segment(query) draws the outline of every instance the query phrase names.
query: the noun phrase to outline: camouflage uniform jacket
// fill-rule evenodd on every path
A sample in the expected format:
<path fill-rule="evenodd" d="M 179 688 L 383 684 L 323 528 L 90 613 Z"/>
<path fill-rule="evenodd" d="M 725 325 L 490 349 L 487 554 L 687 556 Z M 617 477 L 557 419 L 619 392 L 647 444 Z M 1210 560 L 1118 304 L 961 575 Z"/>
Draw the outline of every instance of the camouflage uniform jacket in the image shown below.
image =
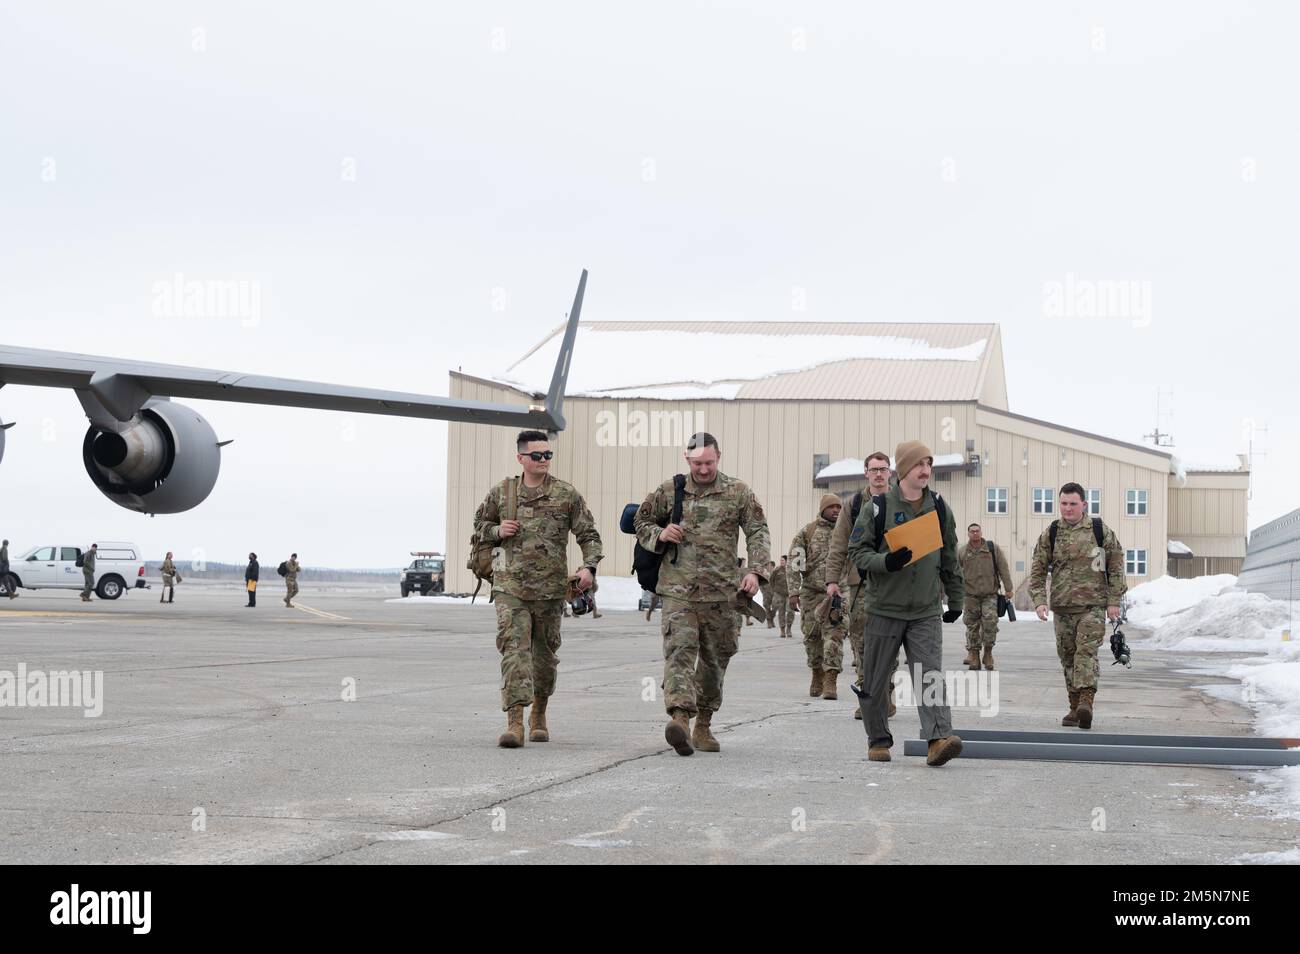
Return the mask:
<path fill-rule="evenodd" d="M 539 487 L 529 488 L 519 478 L 516 516 L 521 528 L 514 536 L 502 541 L 493 563 L 493 588 L 522 600 L 562 599 L 565 595 L 565 582 L 568 575 L 567 558 L 568 535 L 571 531 L 582 549 L 583 565 L 594 573 L 603 556 L 602 543 L 593 518 L 581 494 L 571 485 L 548 474 Z M 475 530 L 485 539 L 500 540 L 499 528 L 506 502 L 507 481 L 501 481 L 490 490 L 475 515 Z"/>
<path fill-rule="evenodd" d="M 1004 593 L 1011 594 L 1013 588 L 1006 557 L 1002 548 L 994 545 L 992 552 L 986 539 L 979 548 L 974 548 L 968 543 L 962 545 L 958 553 L 958 560 L 962 568 L 966 595 L 977 597 L 986 597 L 995 596 L 998 591 L 998 579 L 995 578 L 992 553 L 996 552 L 997 570 Z"/>
<path fill-rule="evenodd" d="M 837 576 L 829 578 L 828 561 L 835 524 L 820 516 L 800 530 L 792 540 L 790 548 L 791 559 L 789 564 L 791 581 L 802 594 L 825 596 L 826 583 L 832 581 L 838 582 L 842 588 L 847 585 L 848 577 L 844 567 Z"/>
<path fill-rule="evenodd" d="M 1102 548 L 1098 548 L 1089 516 L 1085 515 L 1073 527 L 1063 520 L 1059 520 L 1054 552 L 1050 548 L 1050 527 L 1044 530 L 1035 546 L 1032 559 L 1029 592 L 1032 606 L 1047 605 L 1047 577 L 1051 575 L 1050 610 L 1069 612 L 1120 604 L 1126 592 L 1124 552 L 1113 531 L 1103 524 Z"/>
<path fill-rule="evenodd" d="M 789 593 L 787 575 L 787 567 L 778 566 L 773 569 L 770 583 L 772 592 L 774 596 L 780 599 L 788 599 Z"/>
<path fill-rule="evenodd" d="M 687 477 L 682 511 L 683 543 L 675 547 L 676 563 L 667 555 L 660 565 L 657 592 L 660 596 L 691 602 L 731 601 L 735 597 L 739 582 L 736 565 L 739 534 L 744 531 L 751 572 L 762 581 L 770 554 L 770 536 L 764 512 L 748 484 L 719 472 L 714 481 L 706 486 L 697 485 L 691 477 Z M 635 526 L 640 545 L 651 551 L 672 553 L 672 545 L 660 546 L 659 538 L 662 528 L 659 524 L 671 515 L 674 489 L 671 478 L 650 493 L 637 511 Z"/>

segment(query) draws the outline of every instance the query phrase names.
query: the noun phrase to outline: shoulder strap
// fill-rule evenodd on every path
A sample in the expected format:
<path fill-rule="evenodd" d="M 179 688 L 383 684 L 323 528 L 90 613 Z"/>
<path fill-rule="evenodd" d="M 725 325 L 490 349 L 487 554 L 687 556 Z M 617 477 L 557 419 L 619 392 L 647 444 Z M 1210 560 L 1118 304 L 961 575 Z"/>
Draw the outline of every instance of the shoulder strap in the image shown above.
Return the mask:
<path fill-rule="evenodd" d="M 986 540 L 989 547 L 993 565 L 993 570 L 995 577 L 995 582 L 998 586 L 1002 585 L 998 569 L 997 552 L 994 544 L 992 540 Z"/>
<path fill-rule="evenodd" d="M 686 478 L 684 474 L 676 474 L 673 478 L 673 484 L 674 488 L 672 510 L 670 518 L 670 522 L 679 524 L 682 518 L 682 513 L 685 490 Z"/>
<path fill-rule="evenodd" d="M 1053 520 L 1049 526 L 1048 530 L 1049 536 L 1049 564 L 1054 561 L 1054 548 L 1058 532 L 1058 520 Z"/>
<path fill-rule="evenodd" d="M 1110 581 L 1108 559 L 1105 553 L 1103 520 L 1099 517 L 1093 517 L 1092 522 L 1093 534 L 1098 547 L 1101 549 L 1105 567 L 1104 572 L 1106 581 L 1108 586 Z"/>
<path fill-rule="evenodd" d="M 855 525 L 860 512 L 863 494 L 860 489 L 853 496 L 851 500 L 850 513 L 851 519 L 850 524 Z"/>
<path fill-rule="evenodd" d="M 942 528 L 947 518 L 947 511 L 946 504 L 941 495 L 932 492 L 935 499 L 935 505 L 939 520 L 942 534 Z"/>
<path fill-rule="evenodd" d="M 886 495 L 876 495 L 871 498 L 876 508 L 874 516 L 874 526 L 875 548 L 878 553 L 884 536 Z"/>
<path fill-rule="evenodd" d="M 508 479 L 505 491 L 505 512 L 504 519 L 513 520 L 517 519 L 517 505 L 519 482 L 519 477 Z"/>

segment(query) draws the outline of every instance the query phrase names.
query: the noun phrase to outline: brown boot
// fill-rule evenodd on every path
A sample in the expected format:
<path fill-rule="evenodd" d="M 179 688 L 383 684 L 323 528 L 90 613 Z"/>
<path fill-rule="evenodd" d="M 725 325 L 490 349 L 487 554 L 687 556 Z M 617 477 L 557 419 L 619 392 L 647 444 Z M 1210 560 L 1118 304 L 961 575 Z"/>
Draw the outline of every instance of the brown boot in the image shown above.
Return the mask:
<path fill-rule="evenodd" d="M 891 696 L 888 707 L 888 717 L 892 718 L 896 715 L 897 707 Z"/>
<path fill-rule="evenodd" d="M 952 759 L 960 755 L 963 747 L 961 739 L 955 735 L 929 741 L 927 765 L 935 767 L 942 766 Z"/>
<path fill-rule="evenodd" d="M 811 682 L 809 690 L 810 697 L 819 697 L 822 695 L 824 678 L 824 673 L 821 667 L 812 668 L 811 677 Z"/>
<path fill-rule="evenodd" d="M 713 714 L 712 710 L 702 708 L 698 711 L 691 737 L 691 742 L 696 750 L 707 752 L 720 752 L 720 744 L 711 732 L 711 719 Z"/>
<path fill-rule="evenodd" d="M 994 671 L 994 662 L 992 654 L 992 645 L 985 645 L 984 649 L 982 661 L 983 668 L 988 671 Z"/>
<path fill-rule="evenodd" d="M 980 662 L 978 652 L 978 647 L 969 647 L 964 663 L 970 670 L 980 670 Z"/>
<path fill-rule="evenodd" d="M 1078 710 L 1080 692 L 1072 689 L 1068 691 L 1070 706 L 1069 712 L 1062 719 L 1060 724 L 1064 727 L 1075 727 L 1079 725 Z"/>
<path fill-rule="evenodd" d="M 549 697 L 535 696 L 529 718 L 529 741 L 536 742 L 549 742 L 549 733 L 546 718 L 546 711 Z"/>
<path fill-rule="evenodd" d="M 1079 699 L 1077 713 L 1078 727 L 1082 729 L 1090 729 L 1093 721 L 1093 706 L 1095 694 L 1095 689 L 1080 689 L 1079 694 Z"/>
<path fill-rule="evenodd" d="M 498 738 L 498 746 L 506 748 L 522 747 L 524 743 L 523 704 L 512 706 L 507 712 L 508 723 L 506 731 Z"/>
<path fill-rule="evenodd" d="M 821 697 L 825 700 L 832 701 L 837 700 L 837 683 L 838 671 L 828 669 L 824 671 L 823 685 Z"/>
<path fill-rule="evenodd" d="M 855 708 L 853 715 L 853 719 L 861 721 L 862 719 L 861 708 L 860 706 Z"/>
<path fill-rule="evenodd" d="M 671 712 L 671 719 L 665 729 L 665 739 L 675 750 L 679 755 L 688 756 L 694 752 L 690 739 L 690 715 L 685 709 L 675 708 Z"/>
<path fill-rule="evenodd" d="M 891 761 L 891 754 L 889 748 L 881 746 L 869 747 L 868 757 L 869 761 L 886 762 Z"/>

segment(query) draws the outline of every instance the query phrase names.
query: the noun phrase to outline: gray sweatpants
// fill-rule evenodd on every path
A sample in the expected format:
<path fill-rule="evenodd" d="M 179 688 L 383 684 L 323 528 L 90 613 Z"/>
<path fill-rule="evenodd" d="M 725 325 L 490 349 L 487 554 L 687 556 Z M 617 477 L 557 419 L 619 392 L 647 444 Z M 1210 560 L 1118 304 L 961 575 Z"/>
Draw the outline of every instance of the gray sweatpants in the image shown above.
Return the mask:
<path fill-rule="evenodd" d="M 912 675 L 921 725 L 921 738 L 928 741 L 951 735 L 951 716 L 947 701 L 942 668 L 942 622 L 939 616 L 909 622 L 868 613 L 864 644 L 865 676 L 861 698 L 864 727 L 869 738 L 869 746 L 893 747 L 893 736 L 889 733 L 887 715 L 891 686 L 891 672 L 901 644 L 905 653 L 908 672 Z M 937 703 L 932 700 L 935 691 L 926 692 L 926 684 L 936 685 L 930 680 L 937 680 Z M 916 683 L 918 667 L 923 681 Z M 925 675 L 935 673 L 927 681 Z"/>

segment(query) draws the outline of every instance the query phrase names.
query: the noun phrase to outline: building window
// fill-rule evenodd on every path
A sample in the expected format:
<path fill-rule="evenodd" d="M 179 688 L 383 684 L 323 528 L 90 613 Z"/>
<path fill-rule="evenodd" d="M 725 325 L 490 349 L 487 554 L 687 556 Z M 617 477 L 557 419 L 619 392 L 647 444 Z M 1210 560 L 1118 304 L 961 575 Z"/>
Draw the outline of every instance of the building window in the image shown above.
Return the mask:
<path fill-rule="evenodd" d="M 1008 511 L 1008 489 L 1001 487 L 989 487 L 986 493 L 986 513 L 993 514 L 1006 514 Z"/>
<path fill-rule="evenodd" d="M 1101 516 L 1101 489 L 1087 489 L 1088 516 Z"/>
<path fill-rule="evenodd" d="M 1143 576 L 1147 575 L 1147 551 L 1144 549 L 1130 549 L 1126 551 L 1125 569 L 1126 575 L 1139 576 Z"/>
<path fill-rule="evenodd" d="M 1126 516 L 1146 516 L 1148 512 L 1148 490 L 1143 490 L 1128 489 L 1126 493 Z"/>
<path fill-rule="evenodd" d="M 1054 490 L 1051 488 L 1033 488 L 1033 514 L 1052 514 L 1054 511 Z"/>

